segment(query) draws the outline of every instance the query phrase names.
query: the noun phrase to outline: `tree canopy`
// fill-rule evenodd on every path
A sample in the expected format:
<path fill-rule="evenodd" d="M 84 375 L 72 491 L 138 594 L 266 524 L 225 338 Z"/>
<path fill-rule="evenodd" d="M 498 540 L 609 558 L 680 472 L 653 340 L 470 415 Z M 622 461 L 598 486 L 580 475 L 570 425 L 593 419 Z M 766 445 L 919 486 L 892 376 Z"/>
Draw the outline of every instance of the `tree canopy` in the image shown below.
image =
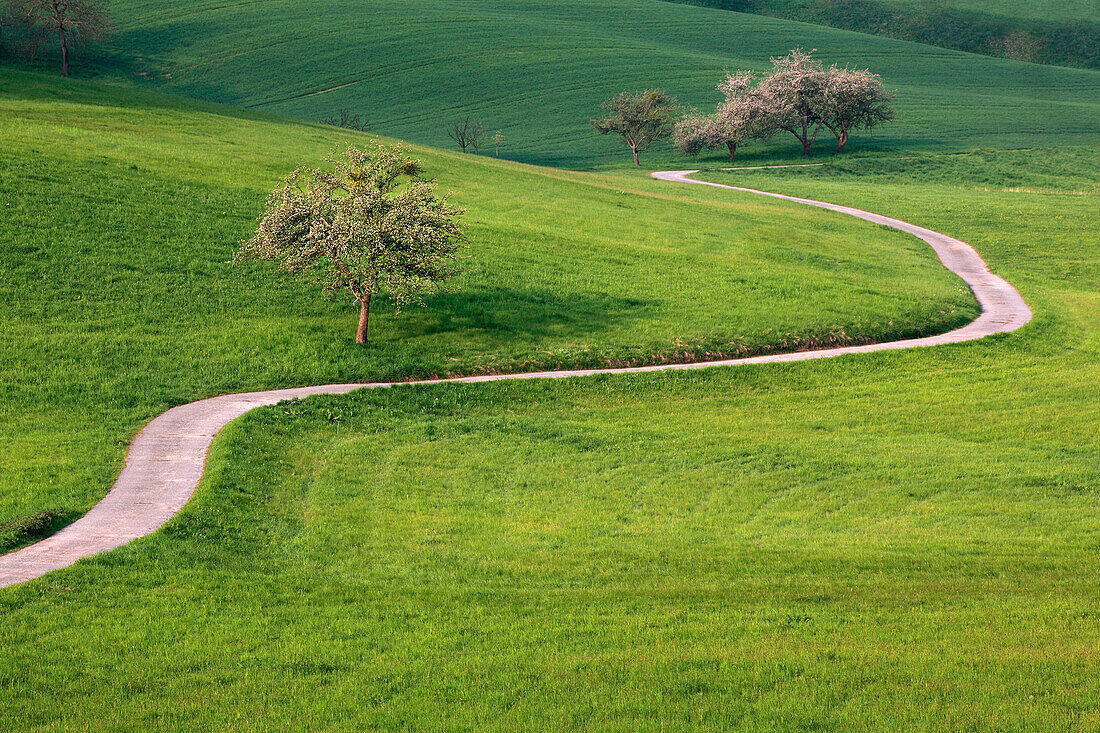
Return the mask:
<path fill-rule="evenodd" d="M 632 152 L 635 165 L 640 165 L 639 153 L 648 149 L 653 142 L 668 136 L 672 133 L 675 101 L 659 89 L 651 89 L 640 93 L 623 92 L 601 105 L 608 113 L 606 117 L 590 121 L 594 128 L 600 134 L 616 133 L 621 136 L 624 143 Z"/>
<path fill-rule="evenodd" d="M 329 157 L 333 170 L 299 166 L 269 196 L 256 233 L 241 246 L 236 259 L 274 260 L 287 271 L 305 276 L 331 294 L 345 293 L 361 304 L 356 340 L 366 344 L 371 297 L 384 292 L 398 308 L 409 303 L 423 303 L 423 295 L 437 290 L 456 273 L 463 237 L 456 218 L 465 211 L 449 205 L 444 197 L 436 197 L 433 185 L 422 179 L 422 165 L 397 147 L 374 144 L 366 152 L 350 146 L 342 155 Z"/>
<path fill-rule="evenodd" d="M 738 144 L 753 139 L 766 139 L 779 130 L 787 130 L 801 143 L 804 154 L 808 155 L 822 127 L 831 131 L 837 138 L 837 153 L 842 152 L 852 131 L 862 128 L 870 128 L 894 118 L 893 93 L 886 91 L 880 76 L 869 71 L 832 66 L 827 68 L 813 58 L 812 53 L 795 48 L 785 57 L 772 59 L 773 69 L 756 84 L 753 72 L 741 71 L 727 74 L 726 79 L 716 87 L 724 94 L 724 100 L 712 115 L 704 115 L 693 110 L 678 122 L 674 136 L 677 149 L 694 157 L 705 147 L 728 147 L 732 162 Z"/>
<path fill-rule="evenodd" d="M 868 129 L 895 118 L 895 113 L 892 107 L 893 94 L 886 90 L 880 76 L 867 70 L 840 69 L 835 66 L 829 69 L 826 89 L 826 113 L 822 122 L 837 138 L 837 153 L 842 152 L 851 131 L 860 128 Z"/>
<path fill-rule="evenodd" d="M 713 115 L 703 115 L 693 110 L 677 124 L 674 134 L 674 142 L 679 150 L 694 157 L 704 148 L 715 148 L 726 147 L 729 151 L 729 161 L 734 161 L 737 146 L 747 140 L 768 138 L 774 131 L 773 112 L 766 102 L 753 88 L 754 74 L 748 70 L 727 74 L 727 78 L 716 87 L 725 96 Z"/>

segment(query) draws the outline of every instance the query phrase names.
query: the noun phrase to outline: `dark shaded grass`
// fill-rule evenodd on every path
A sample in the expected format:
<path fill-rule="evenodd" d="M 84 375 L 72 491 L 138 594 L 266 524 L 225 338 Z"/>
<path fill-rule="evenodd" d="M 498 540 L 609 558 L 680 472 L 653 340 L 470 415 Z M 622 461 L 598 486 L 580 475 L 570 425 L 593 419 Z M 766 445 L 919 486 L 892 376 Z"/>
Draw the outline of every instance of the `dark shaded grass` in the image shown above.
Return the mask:
<path fill-rule="evenodd" d="M 1046 14 L 1036 7 L 1039 3 L 999 3 L 992 7 L 987 4 L 970 2 L 951 3 L 904 0 L 835 0 L 829 3 L 810 0 L 671 0 L 742 13 L 754 13 L 976 53 L 1032 62 L 1097 69 L 1100 65 L 1100 23 L 1096 22 L 1097 6 L 1084 3 L 1047 3 Z"/>

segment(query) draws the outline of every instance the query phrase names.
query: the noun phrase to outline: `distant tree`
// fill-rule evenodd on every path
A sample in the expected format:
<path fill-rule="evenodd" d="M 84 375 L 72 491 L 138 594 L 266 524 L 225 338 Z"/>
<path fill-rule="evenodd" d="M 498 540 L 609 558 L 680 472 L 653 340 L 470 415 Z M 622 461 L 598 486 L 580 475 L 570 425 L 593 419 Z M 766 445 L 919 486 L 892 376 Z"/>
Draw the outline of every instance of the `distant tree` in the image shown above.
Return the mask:
<path fill-rule="evenodd" d="M 468 116 L 463 119 L 453 122 L 448 129 L 448 136 L 459 145 L 463 153 L 467 152 L 467 147 L 472 147 L 477 155 L 486 130 L 483 124 L 478 120 L 472 119 Z"/>
<path fill-rule="evenodd" d="M 705 148 L 728 148 L 730 162 L 734 161 L 738 145 L 752 139 L 767 139 L 775 130 L 775 116 L 768 101 L 753 89 L 754 73 L 746 71 L 727 74 L 727 78 L 716 87 L 725 97 L 713 115 L 706 116 L 694 111 L 685 116 L 677 125 L 674 135 L 674 142 L 680 151 L 694 158 Z"/>
<path fill-rule="evenodd" d="M 61 71 L 64 76 L 70 76 L 70 49 L 103 39 L 109 31 L 109 20 L 103 5 L 95 0 L 10 0 L 10 15 L 18 23 L 26 27 L 34 49 L 52 36 L 57 38 L 61 53 Z"/>
<path fill-rule="evenodd" d="M 763 79 L 756 92 L 763 98 L 772 115 L 772 121 L 776 128 L 788 131 L 797 138 L 802 145 L 804 155 L 809 156 L 811 148 L 829 112 L 829 91 L 828 72 L 812 56 L 813 51 L 808 53 L 796 48 L 785 57 L 772 59 L 773 71 Z"/>
<path fill-rule="evenodd" d="M 367 131 L 370 119 L 362 119 L 358 113 L 352 113 L 349 109 L 341 108 L 336 114 L 319 120 L 323 124 L 364 132 Z"/>
<path fill-rule="evenodd" d="M 640 166 L 639 153 L 648 149 L 653 142 L 669 136 L 673 131 L 673 115 L 676 101 L 660 90 L 652 89 L 639 93 L 623 92 L 601 105 L 609 113 L 605 118 L 590 121 L 594 128 L 600 134 L 616 133 L 621 136 L 625 145 L 632 151 L 634 164 Z"/>
<path fill-rule="evenodd" d="M 502 132 L 498 130 L 494 134 L 492 139 L 494 146 L 494 157 L 499 157 L 499 152 L 500 146 L 504 141 L 504 136 Z"/>
<path fill-rule="evenodd" d="M 464 211 L 450 206 L 444 198 L 435 197 L 433 185 L 421 179 L 421 163 L 406 156 L 400 148 L 374 145 L 366 152 L 350 146 L 341 157 L 328 158 L 335 170 L 299 167 L 269 196 L 256 234 L 240 246 L 236 259 L 258 259 L 275 261 L 289 272 L 303 275 L 323 286 L 326 294 L 347 293 L 359 303 L 360 314 L 356 337 L 358 343 L 367 343 L 370 303 L 374 294 L 386 293 L 398 308 L 413 301 L 423 304 L 423 295 L 440 289 L 455 273 L 463 238 L 456 220 Z"/>
<path fill-rule="evenodd" d="M 834 66 L 827 71 L 826 98 L 826 113 L 821 122 L 837 137 L 837 153 L 842 152 L 851 132 L 856 129 L 870 128 L 895 118 L 895 112 L 892 107 L 893 94 L 885 89 L 881 77 L 866 70 L 840 69 Z"/>

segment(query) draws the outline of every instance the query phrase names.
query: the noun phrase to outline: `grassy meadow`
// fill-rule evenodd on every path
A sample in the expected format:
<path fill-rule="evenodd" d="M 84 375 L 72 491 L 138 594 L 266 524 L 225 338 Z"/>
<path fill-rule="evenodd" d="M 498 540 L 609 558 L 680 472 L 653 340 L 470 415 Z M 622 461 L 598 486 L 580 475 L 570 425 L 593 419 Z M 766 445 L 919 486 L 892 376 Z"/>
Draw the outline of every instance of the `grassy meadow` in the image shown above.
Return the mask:
<path fill-rule="evenodd" d="M 267 0 L 244 3 L 167 0 L 111 0 L 116 29 L 110 57 L 97 68 L 80 67 L 78 74 L 100 73 L 149 88 L 313 120 L 347 107 L 367 118 L 378 133 L 445 148 L 454 148 L 446 133 L 447 123 L 470 114 L 504 135 L 501 156 L 530 163 L 577 168 L 628 163 L 629 154 L 611 138 L 595 135 L 587 121 L 599 114 L 599 103 L 622 90 L 661 86 L 686 105 L 712 109 L 720 98 L 714 88 L 726 68 L 767 69 L 770 59 L 798 46 L 816 50 L 823 61 L 872 68 L 898 93 L 898 121 L 869 134 L 853 136 L 852 149 L 892 150 L 1030 146 L 1036 144 L 1088 144 L 1100 131 L 1100 71 L 1059 68 L 993 58 L 785 20 L 651 0 L 392 0 L 388 2 Z M 769 157 L 801 154 L 793 138 L 785 133 L 762 151 Z M 645 156 L 644 165 L 666 165 L 677 158 L 662 144 Z"/>
<path fill-rule="evenodd" d="M 967 240 L 1026 298 L 1036 317 L 1021 330 L 965 344 L 789 364 L 528 382 L 400 387 L 289 402 L 251 412 L 218 435 L 197 495 L 161 532 L 0 593 L 0 730 L 863 730 L 1086 731 L 1100 728 L 1100 392 L 1100 73 L 989 58 L 776 19 L 650 0 L 473 0 L 350 2 L 111 0 L 118 31 L 109 54 L 72 81 L 0 66 L 0 553 L 34 540 L 80 515 L 109 489 L 134 433 L 165 408 L 220 393 L 310 384 L 681 361 L 898 338 L 947 330 L 976 316 L 974 297 L 917 239 L 841 215 L 736 192 L 655 181 L 586 124 L 601 100 L 622 89 L 660 84 L 689 104 L 712 107 L 723 68 L 765 68 L 768 58 L 801 44 L 828 61 L 871 67 L 898 91 L 899 120 L 811 168 L 726 171 L 717 155 L 694 164 L 655 149 L 644 165 L 705 168 L 700 178 L 859 206 Z M 468 209 L 469 259 L 455 291 L 398 314 L 384 302 L 374 313 L 369 347 L 354 345 L 355 309 L 261 263 L 231 264 L 273 185 L 296 165 L 375 138 L 276 115 L 314 120 L 344 106 L 371 118 L 372 131 L 404 138 L 454 204 Z M 501 160 L 446 152 L 445 121 L 470 113 L 506 135 Z M 796 144 L 781 138 L 738 159 L 800 162 Z"/>
<path fill-rule="evenodd" d="M 1089 571 L 1100 559 L 1100 400 L 1100 316 L 1096 151 L 983 152 L 894 161 L 854 160 L 845 168 L 706 174 L 727 181 L 819 196 L 900 217 L 966 239 L 1019 288 L 1037 315 L 1022 331 L 967 344 L 784 365 L 531 383 L 415 387 L 288 403 L 252 412 L 219 436 L 200 492 L 165 531 L 0 595 L 0 701 L 10 728 L 208 728 L 720 730 L 1089 730 L 1099 725 L 1100 579 Z"/>
<path fill-rule="evenodd" d="M 106 86 L 0 71 L 0 240 L 0 305 L 5 338 L 0 342 L 2 473 L 0 477 L 0 549 L 24 542 L 85 512 L 110 487 L 131 438 L 145 422 L 171 406 L 222 393 L 323 383 L 691 360 L 893 338 L 948 329 L 975 317 L 977 305 L 962 282 L 943 270 L 923 242 L 849 218 L 747 196 L 732 197 L 646 179 L 566 173 L 414 148 L 454 203 L 468 209 L 469 256 L 455 292 L 398 314 L 385 305 L 374 312 L 369 348 L 354 344 L 356 309 L 349 302 L 325 300 L 315 286 L 284 277 L 269 264 L 232 265 L 236 243 L 249 235 L 272 185 L 301 161 L 319 162 L 339 144 L 369 142 L 366 137 Z"/>

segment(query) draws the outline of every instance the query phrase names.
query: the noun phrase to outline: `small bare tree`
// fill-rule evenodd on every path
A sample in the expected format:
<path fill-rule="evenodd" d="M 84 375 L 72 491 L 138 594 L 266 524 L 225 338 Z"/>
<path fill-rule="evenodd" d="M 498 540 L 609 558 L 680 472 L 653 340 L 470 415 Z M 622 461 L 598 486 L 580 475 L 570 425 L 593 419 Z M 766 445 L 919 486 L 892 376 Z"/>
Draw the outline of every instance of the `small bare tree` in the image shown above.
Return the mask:
<path fill-rule="evenodd" d="M 11 17 L 27 29 L 32 45 L 31 53 L 49 37 L 54 36 L 58 39 L 61 55 L 61 71 L 64 76 L 70 76 L 70 49 L 104 38 L 110 30 L 108 16 L 101 3 L 96 0 L 10 0 Z"/>
<path fill-rule="evenodd" d="M 616 133 L 621 136 L 625 145 L 632 151 L 634 164 L 640 166 L 639 153 L 648 149 L 654 141 L 670 136 L 673 130 L 673 114 L 676 101 L 657 88 L 639 93 L 623 92 L 601 105 L 609 113 L 605 118 L 590 121 L 594 128 L 600 134 Z"/>
<path fill-rule="evenodd" d="M 462 152 L 467 152 L 468 147 L 472 147 L 477 155 L 486 130 L 484 126 L 480 121 L 468 116 L 460 120 L 453 122 L 448 129 L 448 134 L 451 139 L 458 144 Z"/>
<path fill-rule="evenodd" d="M 502 132 L 498 130 L 494 134 L 492 139 L 494 146 L 494 157 L 499 157 L 500 146 L 504 141 L 504 136 Z"/>
<path fill-rule="evenodd" d="M 837 138 L 837 154 L 842 152 L 852 130 L 863 128 L 869 129 L 895 118 L 895 112 L 892 107 L 893 93 L 886 90 L 880 76 L 867 70 L 840 69 L 834 66 L 827 71 L 826 102 L 827 111 L 822 122 Z"/>
<path fill-rule="evenodd" d="M 421 163 L 407 157 L 400 148 L 374 145 L 366 152 L 350 146 L 341 157 L 328 158 L 335 170 L 299 167 L 269 196 L 256 233 L 242 245 L 235 259 L 274 260 L 290 273 L 301 274 L 322 285 L 326 293 L 347 293 L 360 304 L 360 315 L 355 341 L 366 344 L 372 295 L 385 292 L 398 307 L 411 302 L 423 303 L 423 295 L 440 289 L 455 273 L 462 237 L 456 218 L 465 211 L 450 206 L 444 198 L 435 197 L 433 185 L 421 179 Z M 413 179 L 402 187 L 403 179 Z"/>
<path fill-rule="evenodd" d="M 340 108 L 336 114 L 319 120 L 323 124 L 364 132 L 367 132 L 370 120 L 361 118 L 358 113 L 352 113 L 348 108 Z"/>

